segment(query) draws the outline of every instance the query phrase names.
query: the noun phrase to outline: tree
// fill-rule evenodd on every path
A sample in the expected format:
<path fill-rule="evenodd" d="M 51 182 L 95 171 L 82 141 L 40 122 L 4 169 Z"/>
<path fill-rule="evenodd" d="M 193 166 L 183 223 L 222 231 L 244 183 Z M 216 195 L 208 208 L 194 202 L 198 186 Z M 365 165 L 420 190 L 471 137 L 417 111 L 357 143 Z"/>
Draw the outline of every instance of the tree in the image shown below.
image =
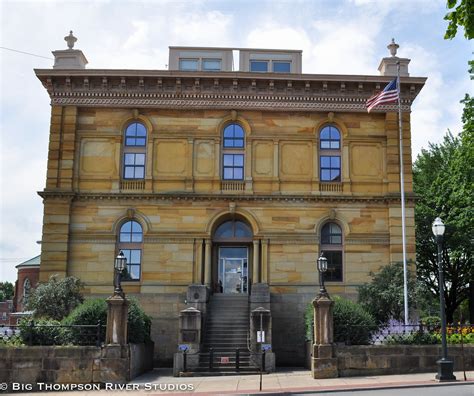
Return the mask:
<path fill-rule="evenodd" d="M 429 150 L 423 150 L 415 162 L 413 170 L 415 192 L 418 197 L 415 208 L 417 274 L 418 278 L 434 296 L 439 296 L 437 253 L 437 249 L 431 229 L 432 222 L 437 216 L 441 217 L 446 226 L 443 247 L 444 286 L 446 305 L 446 315 L 448 322 L 452 322 L 455 310 L 468 296 L 469 282 L 473 279 L 472 256 L 472 237 L 474 229 L 473 202 L 474 198 L 474 120 L 474 99 L 467 95 L 463 102 L 465 106 L 463 116 L 464 130 L 455 138 L 449 131 L 441 144 L 429 144 Z"/>
<path fill-rule="evenodd" d="M 61 320 L 65 317 L 76 307 L 82 303 L 84 299 L 81 293 L 83 286 L 82 282 L 78 279 L 74 277 L 59 278 L 53 275 L 48 282 L 39 285 L 30 295 L 26 309 L 34 311 L 34 317 L 39 318 L 48 318 L 56 320 Z"/>
<path fill-rule="evenodd" d="M 13 284 L 7 281 L 3 282 L 0 282 L 0 295 L 3 295 L 3 299 L 1 298 L 0 297 L 0 301 L 10 300 L 13 298 L 14 292 L 14 288 Z"/>
<path fill-rule="evenodd" d="M 467 39 L 471 39 L 474 38 L 474 0 L 461 0 L 458 5 L 458 0 L 448 0 L 447 5 L 448 9 L 452 10 L 443 18 L 449 22 L 444 38 L 447 39 L 451 39 L 456 36 L 458 27 L 460 26 L 464 27 L 464 34 Z"/>
<path fill-rule="evenodd" d="M 358 288 L 359 295 L 358 298 L 360 304 L 370 313 L 374 316 L 379 323 L 387 323 L 390 318 L 402 321 L 404 320 L 404 288 L 403 263 L 395 263 L 383 267 L 375 274 L 371 272 L 372 280 L 370 283 L 366 283 Z M 409 276 L 408 283 L 408 299 L 411 304 L 411 308 L 416 300 L 415 285 L 413 277 Z"/>

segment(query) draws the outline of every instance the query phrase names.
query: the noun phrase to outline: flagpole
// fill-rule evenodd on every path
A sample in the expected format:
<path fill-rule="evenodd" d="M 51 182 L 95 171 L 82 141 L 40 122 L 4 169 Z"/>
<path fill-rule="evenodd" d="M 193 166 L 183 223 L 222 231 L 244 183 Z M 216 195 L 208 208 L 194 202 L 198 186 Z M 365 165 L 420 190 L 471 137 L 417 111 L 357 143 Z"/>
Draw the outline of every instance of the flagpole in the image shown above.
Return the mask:
<path fill-rule="evenodd" d="M 398 101 L 399 136 L 400 169 L 401 210 L 402 222 L 402 240 L 403 262 L 404 293 L 404 322 L 407 326 L 409 321 L 408 306 L 408 285 L 406 250 L 406 236 L 405 213 L 405 191 L 404 176 L 403 153 L 403 141 L 402 118 L 400 83 L 400 63 L 398 60 L 397 65 L 397 79 Z"/>

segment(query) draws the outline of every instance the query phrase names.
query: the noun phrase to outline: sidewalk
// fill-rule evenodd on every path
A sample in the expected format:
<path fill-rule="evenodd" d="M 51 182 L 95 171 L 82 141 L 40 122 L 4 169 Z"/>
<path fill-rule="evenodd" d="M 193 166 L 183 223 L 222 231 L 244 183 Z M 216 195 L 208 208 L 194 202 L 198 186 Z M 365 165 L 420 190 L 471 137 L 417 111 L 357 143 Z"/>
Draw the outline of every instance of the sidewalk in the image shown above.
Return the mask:
<path fill-rule="evenodd" d="M 395 375 L 363 377 L 350 377 L 314 380 L 311 376 L 309 370 L 288 368 L 280 369 L 275 373 L 262 376 L 262 393 L 314 392 L 339 391 L 361 389 L 377 389 L 419 386 L 447 386 L 451 384 L 465 384 L 463 372 L 455 372 L 457 382 L 440 383 L 435 380 L 435 373 L 430 373 Z M 259 393 L 259 375 L 233 376 L 198 377 L 178 378 L 172 377 L 171 369 L 157 369 L 135 379 L 131 384 L 140 384 L 140 388 L 149 387 L 157 387 L 152 390 L 142 390 L 142 394 L 202 394 L 249 394 Z M 469 386 L 474 386 L 474 370 L 466 373 Z M 192 385 L 192 392 L 185 392 L 186 387 Z M 168 384 L 177 386 L 174 391 Z"/>

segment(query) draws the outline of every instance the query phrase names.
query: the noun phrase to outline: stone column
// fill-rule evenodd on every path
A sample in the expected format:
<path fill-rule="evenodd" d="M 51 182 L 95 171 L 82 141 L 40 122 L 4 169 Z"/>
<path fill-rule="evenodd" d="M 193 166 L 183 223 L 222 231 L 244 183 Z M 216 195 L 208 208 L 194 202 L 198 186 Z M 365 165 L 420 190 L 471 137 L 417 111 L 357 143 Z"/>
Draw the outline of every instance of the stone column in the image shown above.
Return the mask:
<path fill-rule="evenodd" d="M 203 241 L 202 239 L 198 239 L 196 243 L 197 244 L 196 249 L 196 262 L 195 279 L 195 283 L 199 284 L 203 284 L 202 274 L 203 258 Z"/>
<path fill-rule="evenodd" d="M 212 271 L 211 264 L 211 240 L 206 238 L 205 243 L 205 275 L 204 284 L 210 288 L 211 288 Z"/>
<path fill-rule="evenodd" d="M 268 283 L 268 240 L 266 239 L 262 239 L 262 245 L 261 250 L 262 248 L 262 252 L 261 269 L 262 267 L 261 274 L 261 283 Z"/>
<path fill-rule="evenodd" d="M 106 344 L 126 345 L 128 342 L 128 335 L 127 331 L 128 325 L 128 300 L 124 297 L 120 295 L 115 295 L 107 299 L 108 309 L 107 316 L 106 339 Z"/>
<path fill-rule="evenodd" d="M 335 357 L 333 343 L 333 317 L 332 308 L 334 303 L 328 295 L 320 294 L 313 300 L 314 314 L 314 326 L 315 342 L 313 346 L 312 360 L 312 375 L 314 379 L 323 378 L 333 378 L 338 377 L 337 360 Z"/>
<path fill-rule="evenodd" d="M 259 240 L 254 240 L 253 243 L 253 271 L 252 284 L 260 283 L 259 282 L 260 267 L 259 256 Z"/>

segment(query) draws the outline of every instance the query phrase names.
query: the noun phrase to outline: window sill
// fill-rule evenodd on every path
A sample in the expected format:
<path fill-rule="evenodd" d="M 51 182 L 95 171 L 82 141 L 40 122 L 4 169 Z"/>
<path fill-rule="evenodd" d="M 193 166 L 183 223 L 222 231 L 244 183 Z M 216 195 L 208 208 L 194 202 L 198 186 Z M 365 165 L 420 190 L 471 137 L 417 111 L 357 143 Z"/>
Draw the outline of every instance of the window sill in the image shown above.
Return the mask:
<path fill-rule="evenodd" d="M 120 181 L 120 190 L 124 191 L 143 190 L 145 189 L 145 180 L 143 179 L 124 179 Z"/>
<path fill-rule="evenodd" d="M 343 190 L 343 183 L 341 182 L 329 182 L 321 181 L 320 184 L 320 191 L 323 192 L 342 192 Z"/>

